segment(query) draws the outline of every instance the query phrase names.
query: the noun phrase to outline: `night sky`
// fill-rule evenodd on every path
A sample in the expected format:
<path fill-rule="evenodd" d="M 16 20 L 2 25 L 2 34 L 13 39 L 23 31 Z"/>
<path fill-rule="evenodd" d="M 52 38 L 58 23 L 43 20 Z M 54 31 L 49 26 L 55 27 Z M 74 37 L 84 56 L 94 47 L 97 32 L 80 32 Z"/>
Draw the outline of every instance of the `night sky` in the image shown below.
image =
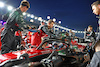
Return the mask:
<path fill-rule="evenodd" d="M 56 18 L 58 23 L 59 19 L 60 20 L 62 21 L 61 25 L 65 27 L 67 27 L 71 29 L 78 30 L 85 30 L 83 29 L 87 28 L 88 25 L 92 25 L 94 28 L 94 30 L 96 30 L 98 25 L 98 19 L 95 17 L 97 16 L 92 13 L 91 4 L 95 1 L 97 0 L 27 0 L 30 2 L 31 6 L 31 7 L 27 12 L 35 15 L 36 16 L 41 17 L 39 16 L 44 17 L 42 18 L 46 20 L 46 18 L 48 15 L 51 16 L 51 20 L 52 18 Z M 3 0 L 4 2 L 17 8 L 20 4 L 20 2 L 23 0 Z"/>

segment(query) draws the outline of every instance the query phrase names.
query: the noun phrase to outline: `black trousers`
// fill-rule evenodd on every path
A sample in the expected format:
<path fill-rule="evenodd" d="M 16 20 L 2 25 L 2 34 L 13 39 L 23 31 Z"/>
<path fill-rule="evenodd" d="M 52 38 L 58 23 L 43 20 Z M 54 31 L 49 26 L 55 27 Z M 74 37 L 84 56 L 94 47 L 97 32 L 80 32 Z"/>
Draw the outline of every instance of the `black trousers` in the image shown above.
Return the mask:
<path fill-rule="evenodd" d="M 17 46 L 15 42 L 15 31 L 11 30 L 3 30 L 1 34 L 1 40 L 2 44 L 1 49 L 1 54 L 3 54 L 7 53 L 11 50 L 16 50 L 17 48 Z"/>
<path fill-rule="evenodd" d="M 21 44 L 21 36 L 15 36 L 15 43 L 20 46 Z"/>

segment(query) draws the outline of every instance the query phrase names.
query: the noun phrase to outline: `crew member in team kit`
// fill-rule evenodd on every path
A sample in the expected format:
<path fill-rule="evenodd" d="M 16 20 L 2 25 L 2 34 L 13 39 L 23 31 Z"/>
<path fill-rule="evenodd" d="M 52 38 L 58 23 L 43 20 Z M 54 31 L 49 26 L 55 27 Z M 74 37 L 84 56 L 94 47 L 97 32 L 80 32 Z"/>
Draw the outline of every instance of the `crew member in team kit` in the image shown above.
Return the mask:
<path fill-rule="evenodd" d="M 1 34 L 1 43 L 2 41 L 1 53 L 3 54 L 7 53 L 11 50 L 16 50 L 17 46 L 15 43 L 15 31 L 22 30 L 26 29 L 27 27 L 25 22 L 24 21 L 22 13 L 27 11 L 30 7 L 30 5 L 28 1 L 22 1 L 19 7 L 19 8 L 16 9 L 10 13 L 5 25 L 4 29 Z"/>
<path fill-rule="evenodd" d="M 48 21 L 47 25 L 41 26 L 40 30 L 39 28 L 40 32 L 41 33 L 38 32 L 34 33 L 34 34 L 31 38 L 31 45 L 38 46 L 39 46 L 41 42 L 41 38 L 46 35 L 46 34 L 51 36 L 55 36 L 53 32 L 52 33 L 53 24 L 54 26 L 54 21 L 52 20 L 48 20 Z"/>

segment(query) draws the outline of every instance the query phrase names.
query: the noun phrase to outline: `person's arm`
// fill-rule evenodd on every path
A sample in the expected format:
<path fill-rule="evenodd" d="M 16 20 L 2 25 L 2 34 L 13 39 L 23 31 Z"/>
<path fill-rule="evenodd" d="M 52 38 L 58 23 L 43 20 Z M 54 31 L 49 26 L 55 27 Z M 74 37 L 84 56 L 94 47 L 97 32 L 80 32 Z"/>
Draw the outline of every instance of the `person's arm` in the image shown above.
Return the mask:
<path fill-rule="evenodd" d="M 96 40 L 96 36 L 94 31 L 93 30 L 92 36 L 94 39 L 95 40 Z"/>
<path fill-rule="evenodd" d="M 3 15 L 2 14 L 2 19 L 3 21 L 7 21 L 7 20 L 9 16 L 10 12 L 7 13 Z"/>
<path fill-rule="evenodd" d="M 48 27 L 44 26 L 43 28 L 42 26 L 42 31 L 48 35 L 54 35 L 53 32 L 49 31 Z"/>
<path fill-rule="evenodd" d="M 21 29 L 26 29 L 27 27 L 26 23 L 24 21 L 23 15 L 19 13 L 18 13 L 16 17 L 16 21 L 18 25 L 18 28 Z"/>
<path fill-rule="evenodd" d="M 32 29 L 28 30 L 28 31 L 33 32 L 37 32 L 36 28 L 35 30 L 30 30 Z"/>

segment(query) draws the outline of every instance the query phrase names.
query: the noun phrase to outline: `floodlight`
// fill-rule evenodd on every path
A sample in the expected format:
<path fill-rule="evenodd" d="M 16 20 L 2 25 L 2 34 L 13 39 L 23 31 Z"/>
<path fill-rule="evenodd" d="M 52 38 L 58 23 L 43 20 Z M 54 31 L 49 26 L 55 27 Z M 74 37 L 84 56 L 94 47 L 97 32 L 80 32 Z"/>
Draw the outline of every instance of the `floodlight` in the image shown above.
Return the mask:
<path fill-rule="evenodd" d="M 8 6 L 8 10 L 12 10 L 14 8 L 12 6 Z"/>

